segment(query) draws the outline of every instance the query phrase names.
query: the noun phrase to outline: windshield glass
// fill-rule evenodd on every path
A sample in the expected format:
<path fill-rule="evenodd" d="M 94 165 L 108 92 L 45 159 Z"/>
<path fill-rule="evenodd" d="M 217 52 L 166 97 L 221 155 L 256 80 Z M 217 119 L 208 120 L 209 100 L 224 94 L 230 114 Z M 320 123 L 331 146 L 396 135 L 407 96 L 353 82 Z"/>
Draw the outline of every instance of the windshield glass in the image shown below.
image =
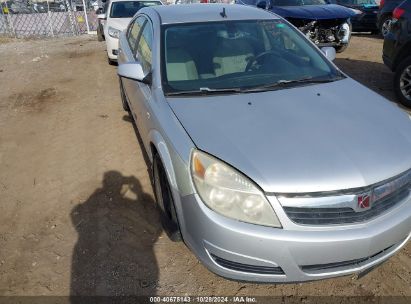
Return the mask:
<path fill-rule="evenodd" d="M 310 44 L 299 32 L 280 20 L 247 21 L 233 21 L 170 25 L 163 27 L 163 34 L 162 71 L 163 88 L 166 93 L 201 90 L 230 89 L 236 88 L 247 89 L 269 85 L 278 82 L 312 79 L 332 81 L 341 76 L 339 72 L 319 54 L 315 47 Z"/>
<path fill-rule="evenodd" d="M 313 5 L 324 5 L 328 3 L 324 0 L 272 0 L 272 4 L 275 6 L 294 6 Z"/>
<path fill-rule="evenodd" d="M 157 1 L 122 1 L 120 2 L 113 2 L 111 7 L 110 18 L 130 18 L 134 16 L 138 10 L 139 10 L 145 7 L 157 5 L 161 4 L 161 2 Z"/>

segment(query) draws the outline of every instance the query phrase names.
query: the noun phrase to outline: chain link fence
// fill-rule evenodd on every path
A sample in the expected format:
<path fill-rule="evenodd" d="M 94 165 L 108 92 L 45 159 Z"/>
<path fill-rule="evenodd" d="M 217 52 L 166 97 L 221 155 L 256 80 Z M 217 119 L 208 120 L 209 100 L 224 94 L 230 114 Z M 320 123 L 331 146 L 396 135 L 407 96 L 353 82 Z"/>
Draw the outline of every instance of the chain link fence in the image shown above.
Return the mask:
<path fill-rule="evenodd" d="M 79 35 L 96 31 L 97 27 L 97 16 L 95 12 L 98 7 L 97 1 L 87 0 L 0 0 L 0 36 L 21 38 L 26 37 L 43 37 L 72 36 Z"/>

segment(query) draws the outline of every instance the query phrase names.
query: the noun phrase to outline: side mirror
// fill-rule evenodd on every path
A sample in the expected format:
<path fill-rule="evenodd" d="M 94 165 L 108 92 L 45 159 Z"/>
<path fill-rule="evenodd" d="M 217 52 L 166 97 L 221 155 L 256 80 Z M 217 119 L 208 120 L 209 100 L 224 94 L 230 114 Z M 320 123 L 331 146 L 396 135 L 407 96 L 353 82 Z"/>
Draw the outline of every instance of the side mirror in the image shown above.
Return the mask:
<path fill-rule="evenodd" d="M 336 52 L 334 48 L 332 47 L 322 47 L 321 50 L 324 54 L 328 60 L 333 61 L 336 57 Z"/>
<path fill-rule="evenodd" d="M 151 84 L 151 72 L 147 75 L 144 74 L 141 64 L 137 62 L 131 62 L 129 63 L 123 63 L 118 65 L 118 70 L 117 72 L 120 77 L 129 79 L 133 80 L 147 84 Z"/>
<path fill-rule="evenodd" d="M 256 6 L 259 8 L 263 9 L 267 9 L 267 2 L 265 1 L 259 1 Z"/>
<path fill-rule="evenodd" d="M 102 20 L 106 20 L 107 18 L 106 19 L 106 14 L 97 14 L 97 19 Z"/>
<path fill-rule="evenodd" d="M 96 15 L 98 15 L 102 14 L 102 8 L 101 7 L 99 8 L 95 11 Z"/>

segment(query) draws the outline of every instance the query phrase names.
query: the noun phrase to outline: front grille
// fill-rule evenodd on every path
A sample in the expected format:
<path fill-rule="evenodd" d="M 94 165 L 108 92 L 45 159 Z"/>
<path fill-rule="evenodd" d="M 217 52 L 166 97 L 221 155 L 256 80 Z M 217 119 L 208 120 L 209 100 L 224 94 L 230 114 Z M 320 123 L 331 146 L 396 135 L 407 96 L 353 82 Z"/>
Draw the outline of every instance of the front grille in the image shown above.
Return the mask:
<path fill-rule="evenodd" d="M 409 195 L 409 185 L 401 189 L 382 199 L 373 203 L 372 207 L 366 211 L 358 212 L 354 211 L 353 209 L 348 207 L 338 208 L 328 208 L 284 207 L 284 210 L 289 218 L 294 222 L 299 224 L 314 225 L 343 224 L 349 224 L 367 221 L 380 215 L 398 204 Z"/>
<path fill-rule="evenodd" d="M 384 253 L 393 247 L 394 245 L 391 246 L 377 253 L 370 256 L 358 259 L 350 260 L 341 262 L 322 264 L 309 265 L 301 266 L 299 267 L 305 272 L 310 273 L 326 270 L 335 270 L 338 268 L 345 267 L 349 267 L 353 268 L 358 267 L 362 264 Z"/>
<path fill-rule="evenodd" d="M 213 254 L 211 254 L 212 257 L 217 264 L 225 268 L 237 271 L 252 273 L 257 274 L 264 274 L 281 275 L 285 274 L 281 267 L 262 266 L 250 265 L 231 261 L 221 258 Z"/>

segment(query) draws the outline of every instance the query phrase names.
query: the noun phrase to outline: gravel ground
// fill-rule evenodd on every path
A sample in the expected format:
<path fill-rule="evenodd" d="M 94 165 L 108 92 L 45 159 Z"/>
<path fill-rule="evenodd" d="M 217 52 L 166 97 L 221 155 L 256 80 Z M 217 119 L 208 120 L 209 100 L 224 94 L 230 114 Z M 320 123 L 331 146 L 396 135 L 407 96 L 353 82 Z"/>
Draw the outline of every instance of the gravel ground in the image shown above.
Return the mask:
<path fill-rule="evenodd" d="M 407 246 L 387 262 L 360 280 L 345 277 L 301 284 L 251 284 L 225 280 L 207 271 L 182 243 L 171 243 L 160 227 L 145 160 L 132 123 L 121 107 L 115 68 L 106 63 L 104 44 L 96 42 L 94 37 L 85 36 L 78 38 L 21 41 L 0 40 L 0 64 L 0 295 L 272 295 L 285 296 L 296 295 L 302 299 L 310 295 L 372 296 L 377 295 L 411 295 L 411 244 Z M 367 86 L 394 101 L 391 87 L 392 74 L 381 62 L 382 40 L 374 36 L 354 36 L 351 45 L 335 62 L 347 73 Z"/>

